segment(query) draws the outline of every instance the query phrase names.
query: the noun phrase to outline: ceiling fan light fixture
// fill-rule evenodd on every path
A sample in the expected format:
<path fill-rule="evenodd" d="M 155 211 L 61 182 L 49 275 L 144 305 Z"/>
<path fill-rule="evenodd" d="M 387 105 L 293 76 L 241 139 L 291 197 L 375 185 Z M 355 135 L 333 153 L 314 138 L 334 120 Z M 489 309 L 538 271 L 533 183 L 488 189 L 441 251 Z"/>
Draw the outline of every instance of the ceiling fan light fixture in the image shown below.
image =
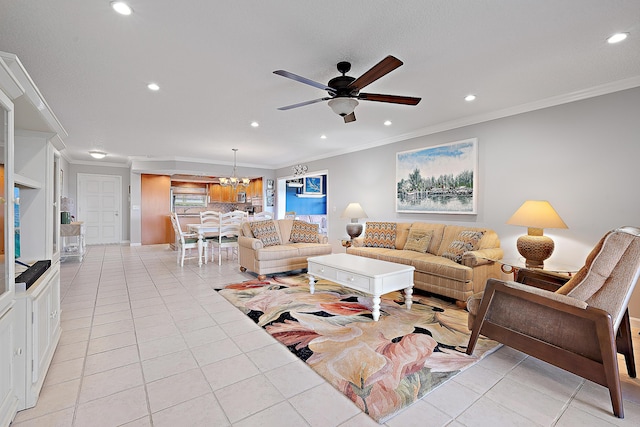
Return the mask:
<path fill-rule="evenodd" d="M 344 97 L 338 97 L 332 99 L 328 101 L 328 104 L 335 113 L 343 117 L 348 115 L 354 112 L 355 108 L 359 103 L 356 99 Z"/>

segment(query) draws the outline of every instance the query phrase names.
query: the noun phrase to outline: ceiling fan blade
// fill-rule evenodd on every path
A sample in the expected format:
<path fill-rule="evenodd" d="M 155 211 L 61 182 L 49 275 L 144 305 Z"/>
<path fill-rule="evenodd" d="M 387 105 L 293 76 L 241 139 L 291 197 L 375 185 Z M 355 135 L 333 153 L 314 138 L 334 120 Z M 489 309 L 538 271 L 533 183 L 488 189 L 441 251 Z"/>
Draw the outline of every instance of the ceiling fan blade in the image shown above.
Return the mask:
<path fill-rule="evenodd" d="M 405 96 L 387 95 L 381 94 L 363 93 L 358 94 L 358 99 L 363 100 L 382 102 L 401 104 L 410 105 L 417 105 L 421 100 L 421 98 L 411 97 Z"/>
<path fill-rule="evenodd" d="M 352 112 L 352 113 L 345 116 L 344 117 L 344 122 L 347 123 L 353 122 L 356 121 L 355 112 Z"/>
<path fill-rule="evenodd" d="M 278 110 L 287 110 L 304 106 L 332 99 L 333 98 L 327 97 L 323 97 L 325 98 L 314 99 L 316 100 L 307 101 L 282 107 L 278 108 Z"/>
<path fill-rule="evenodd" d="M 335 95 L 336 90 L 326 85 L 289 72 L 284 70 L 277 70 L 272 73 L 306 84 L 327 91 Z"/>
<path fill-rule="evenodd" d="M 352 82 L 350 83 L 349 88 L 359 90 L 370 84 L 380 78 L 402 65 L 403 65 L 403 62 L 393 56 L 389 55 L 362 75 Z"/>

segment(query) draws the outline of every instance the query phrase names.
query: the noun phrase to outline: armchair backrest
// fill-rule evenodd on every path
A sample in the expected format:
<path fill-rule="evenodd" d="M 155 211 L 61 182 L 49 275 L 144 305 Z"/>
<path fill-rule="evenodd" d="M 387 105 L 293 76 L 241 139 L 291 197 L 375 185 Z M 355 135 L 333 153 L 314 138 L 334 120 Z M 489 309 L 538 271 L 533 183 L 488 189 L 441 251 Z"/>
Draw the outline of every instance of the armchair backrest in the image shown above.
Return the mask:
<path fill-rule="evenodd" d="M 611 315 L 615 331 L 619 326 L 640 275 L 640 229 L 633 227 L 622 227 L 606 234 L 588 256 L 585 264 L 576 275 L 556 292 L 584 301 L 589 305 L 606 311 Z"/>

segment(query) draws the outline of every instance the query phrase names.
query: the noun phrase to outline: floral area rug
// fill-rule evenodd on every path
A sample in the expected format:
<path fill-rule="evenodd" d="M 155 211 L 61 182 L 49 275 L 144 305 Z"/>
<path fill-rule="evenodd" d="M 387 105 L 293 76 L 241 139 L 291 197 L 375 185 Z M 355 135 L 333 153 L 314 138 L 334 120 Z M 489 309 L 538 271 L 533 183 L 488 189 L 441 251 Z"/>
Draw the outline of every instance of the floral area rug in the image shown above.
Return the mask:
<path fill-rule="evenodd" d="M 376 322 L 371 318 L 372 300 L 370 296 L 325 280 L 317 280 L 313 296 L 309 293 L 308 276 L 304 274 L 295 276 L 278 276 L 262 281 L 254 280 L 226 286 L 220 293 L 355 403 L 374 420 L 382 423 L 497 348 L 499 343 L 483 338 L 479 339 L 473 357 L 465 354 L 470 332 L 467 328 L 467 312 L 446 301 L 414 293 L 412 310 L 406 310 L 400 291 L 382 296 L 380 320 Z"/>

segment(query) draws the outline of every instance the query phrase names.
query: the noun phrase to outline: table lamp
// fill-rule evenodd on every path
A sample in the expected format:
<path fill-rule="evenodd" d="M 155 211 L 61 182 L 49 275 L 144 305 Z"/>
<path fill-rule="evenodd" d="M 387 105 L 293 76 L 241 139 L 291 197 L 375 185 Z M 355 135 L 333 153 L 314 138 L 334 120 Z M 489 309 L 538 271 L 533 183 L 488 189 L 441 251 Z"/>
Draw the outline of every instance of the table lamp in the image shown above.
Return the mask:
<path fill-rule="evenodd" d="M 533 268 L 544 268 L 544 260 L 550 257 L 554 249 L 554 243 L 551 238 L 543 235 L 543 228 L 568 228 L 567 226 L 548 201 L 539 201 L 529 200 L 524 203 L 511 217 L 506 224 L 528 227 L 528 234 L 521 236 L 517 239 L 517 247 L 518 251 L 525 259 L 526 267 Z"/>
<path fill-rule="evenodd" d="M 343 218 L 351 218 L 351 223 L 348 223 L 346 227 L 347 234 L 349 235 L 352 240 L 357 237 L 361 234 L 363 229 L 363 225 L 357 222 L 359 218 L 367 218 L 367 215 L 359 203 L 350 203 L 343 212 L 341 216 Z"/>

